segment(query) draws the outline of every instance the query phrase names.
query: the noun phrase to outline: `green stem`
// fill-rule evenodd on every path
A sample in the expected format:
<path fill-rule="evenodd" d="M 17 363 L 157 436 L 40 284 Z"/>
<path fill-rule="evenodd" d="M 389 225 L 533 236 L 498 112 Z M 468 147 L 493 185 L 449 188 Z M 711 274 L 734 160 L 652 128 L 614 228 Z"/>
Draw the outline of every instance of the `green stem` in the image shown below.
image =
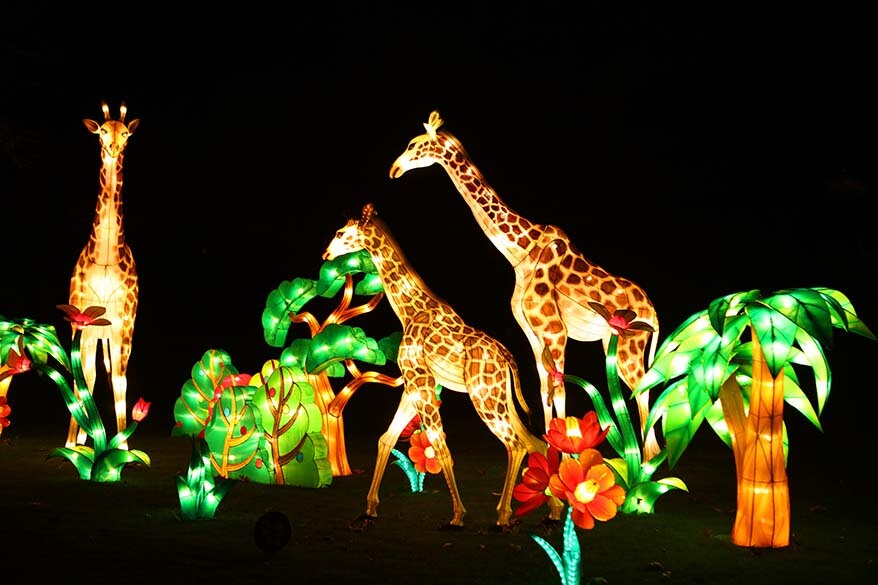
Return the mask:
<path fill-rule="evenodd" d="M 86 425 L 79 424 L 93 440 L 96 459 L 106 448 L 106 432 L 99 412 L 84 377 L 81 358 L 81 343 L 82 329 L 76 329 L 73 340 L 71 351 L 71 363 L 75 386 L 79 392 L 79 399 L 85 407 L 88 420 Z"/>
<path fill-rule="evenodd" d="M 110 441 L 107 447 L 110 450 L 118 447 L 122 443 L 129 439 L 136 429 L 138 425 L 138 421 L 132 421 L 125 429 L 117 433 Z"/>
<path fill-rule="evenodd" d="M 586 392 L 590 399 L 602 428 L 610 427 L 606 438 L 615 452 L 622 458 L 624 452 L 623 438 L 616 423 L 606 406 L 604 399 L 600 392 L 595 386 L 584 379 L 574 375 L 568 374 L 564 374 L 564 380 L 579 386 Z"/>
<path fill-rule="evenodd" d="M 83 409 L 82 403 L 76 398 L 75 394 L 63 376 L 55 369 L 47 365 L 34 363 L 33 368 L 40 373 L 47 375 L 61 390 L 62 396 L 68 409 L 76 422 L 83 428 L 87 428 L 88 422 L 87 416 Z"/>
<path fill-rule="evenodd" d="M 611 403 L 618 420 L 621 433 L 624 439 L 624 458 L 627 469 L 627 483 L 629 487 L 637 484 L 640 479 L 640 470 L 641 456 L 640 449 L 627 406 L 622 394 L 618 370 L 617 357 L 618 335 L 612 335 L 609 342 L 606 359 L 606 372 L 610 393 Z"/>

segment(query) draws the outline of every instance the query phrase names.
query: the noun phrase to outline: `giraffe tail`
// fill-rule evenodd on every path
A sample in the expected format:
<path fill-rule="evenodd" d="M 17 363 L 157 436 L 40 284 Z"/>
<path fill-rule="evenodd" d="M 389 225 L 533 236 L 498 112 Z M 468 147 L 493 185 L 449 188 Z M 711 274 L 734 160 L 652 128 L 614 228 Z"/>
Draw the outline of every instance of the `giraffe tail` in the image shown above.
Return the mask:
<path fill-rule="evenodd" d="M 516 362 L 513 355 L 506 350 L 505 349 L 506 358 L 508 362 L 513 384 L 515 395 L 519 405 L 526 414 L 528 427 L 532 425 L 532 413 L 524 398 L 521 388 L 519 374 Z"/>

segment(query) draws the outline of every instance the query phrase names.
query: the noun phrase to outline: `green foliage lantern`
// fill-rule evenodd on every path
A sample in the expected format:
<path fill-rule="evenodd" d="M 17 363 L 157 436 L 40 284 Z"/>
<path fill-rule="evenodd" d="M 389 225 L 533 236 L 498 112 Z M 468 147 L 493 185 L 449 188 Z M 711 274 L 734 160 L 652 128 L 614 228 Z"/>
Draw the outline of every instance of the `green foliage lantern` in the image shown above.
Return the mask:
<path fill-rule="evenodd" d="M 174 409 L 176 424 L 171 434 L 178 436 L 203 437 L 213 474 L 224 478 L 302 487 L 323 487 L 331 484 L 332 474 L 327 459 L 326 443 L 321 433 L 322 420 L 314 400 L 314 392 L 301 369 L 294 366 L 283 366 L 276 360 L 267 361 L 260 372 L 253 376 L 238 372 L 226 351 L 212 348 L 191 368 L 192 378 L 184 383 Z"/>

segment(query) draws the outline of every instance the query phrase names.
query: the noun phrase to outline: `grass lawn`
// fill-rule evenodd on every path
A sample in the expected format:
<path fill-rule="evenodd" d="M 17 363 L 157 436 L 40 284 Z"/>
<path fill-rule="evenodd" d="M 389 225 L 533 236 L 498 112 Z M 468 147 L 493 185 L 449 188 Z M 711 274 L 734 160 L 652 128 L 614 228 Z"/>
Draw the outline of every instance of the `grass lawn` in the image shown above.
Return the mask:
<path fill-rule="evenodd" d="M 485 429 L 447 430 L 459 487 L 468 512 L 463 529 L 442 528 L 451 515 L 451 498 L 441 476 L 428 475 L 423 493 L 412 493 L 401 469 L 389 464 L 382 487 L 378 519 L 365 531 L 353 531 L 349 524 L 364 511 L 381 424 L 373 420 L 375 428 L 348 434 L 348 456 L 355 475 L 334 478 L 330 487 L 313 489 L 236 482 L 212 520 L 181 521 L 174 477 L 187 471 L 190 442 L 148 427 L 140 428 L 129 444 L 150 454 L 152 466 L 128 466 L 118 484 L 82 482 L 68 461 L 45 456 L 63 443 L 63 432 L 34 432 L 14 424 L 0 436 L 0 518 L 5 532 L 0 554 L 3 583 L 211 583 L 389 583 L 558 584 L 560 580 L 548 557 L 528 535 L 539 534 L 561 550 L 561 526 L 551 530 L 542 525 L 543 510 L 532 512 L 504 533 L 494 528 L 495 510 L 504 473 L 505 451 Z M 833 454 L 836 445 L 812 428 L 793 436 L 789 472 L 792 507 L 791 546 L 781 549 L 747 549 L 731 545 L 728 537 L 736 511 L 733 454 L 707 430 L 702 430 L 673 471 L 662 468 L 653 477 L 678 476 L 687 483 L 690 492 L 670 492 L 659 499 L 654 516 L 619 516 L 588 531 L 580 531 L 583 584 L 596 577 L 617 584 L 648 583 L 700 584 L 861 583 L 874 577 L 878 546 L 874 477 L 854 475 L 857 468 Z M 270 509 L 283 513 L 289 520 L 293 531 L 288 544 L 273 554 L 262 551 L 253 540 L 256 521 Z"/>

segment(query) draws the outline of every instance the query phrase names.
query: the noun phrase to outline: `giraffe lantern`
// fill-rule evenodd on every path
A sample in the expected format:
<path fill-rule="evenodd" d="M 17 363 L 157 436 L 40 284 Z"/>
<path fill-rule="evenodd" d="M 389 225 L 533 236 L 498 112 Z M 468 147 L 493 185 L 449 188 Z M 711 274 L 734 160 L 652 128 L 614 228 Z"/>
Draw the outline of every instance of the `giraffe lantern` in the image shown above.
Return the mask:
<path fill-rule="evenodd" d="M 481 419 L 506 448 L 508 460 L 505 479 L 497 510 L 497 526 L 509 526 L 512 493 L 519 469 L 526 455 L 535 451 L 546 454 L 546 443 L 529 432 L 517 414 L 513 394 L 528 413 L 520 391 L 517 366 L 511 353 L 497 341 L 465 323 L 454 309 L 432 292 L 408 263 L 386 226 L 377 216 L 372 205 L 367 203 L 359 220 L 353 219 L 337 232 L 324 254 L 325 261 L 363 249 L 369 253 L 376 268 L 391 306 L 401 323 L 403 330 L 397 361 L 404 383 L 404 389 L 397 411 L 385 433 L 379 439 L 376 465 L 367 499 L 366 518 L 377 516 L 378 492 L 389 456 L 401 433 L 415 414 L 419 415 L 427 439 L 435 451 L 453 500 L 452 526 L 462 526 L 465 512 L 455 479 L 451 454 L 447 445 L 435 392 L 437 384 L 449 390 L 467 393 Z M 553 519 L 560 518 L 561 502 L 552 500 L 550 514 Z"/>
<path fill-rule="evenodd" d="M 131 250 L 125 240 L 122 213 L 123 155 L 127 142 L 138 126 L 139 119 L 124 122 L 128 107 L 121 103 L 119 120 L 112 119 L 106 102 L 101 104 L 105 122 L 101 123 L 85 118 L 83 122 L 89 131 L 99 136 L 101 149 L 100 189 L 91 234 L 76 263 L 70 283 L 69 303 L 82 310 L 90 306 L 100 306 L 106 309 L 104 316 L 110 325 L 83 328 L 81 345 L 84 380 L 93 392 L 96 376 L 97 347 L 101 344 L 105 372 L 108 374 L 113 393 L 117 430 L 122 432 L 127 426 L 126 410 L 127 367 L 132 347 L 132 337 L 138 301 L 138 279 Z M 86 436 L 71 417 L 67 441 L 68 447 L 83 443 Z"/>
<path fill-rule="evenodd" d="M 582 341 L 601 341 L 606 352 L 612 333 L 606 320 L 589 307 L 589 302 L 601 303 L 612 313 L 618 309 L 635 310 L 638 319 L 651 325 L 655 332 L 650 344 L 650 332 L 644 331 L 619 342 L 617 360 L 622 379 L 630 389 L 634 390 L 654 357 L 658 335 L 658 322 L 654 306 L 642 288 L 630 280 L 614 275 L 587 259 L 572 243 L 564 232 L 556 226 L 536 224 L 509 208 L 488 184 L 459 141 L 449 133 L 438 131 L 443 122 L 437 111 L 433 111 L 424 125 L 426 132 L 412 139 L 405 150 L 393 163 L 389 172 L 391 179 L 399 178 L 408 170 L 438 164 L 442 166 L 469 207 L 482 230 L 514 268 L 515 284 L 511 301 L 512 313 L 525 334 L 532 349 L 540 379 L 546 431 L 554 414 L 562 419 L 565 415 L 565 393 L 563 382 L 552 377 L 543 362 L 544 352 L 550 352 L 557 372 L 564 372 L 567 339 Z M 649 460 L 660 451 L 653 430 L 649 429 L 644 438 L 644 461 Z M 644 392 L 637 397 L 642 436 L 649 412 L 649 394 Z"/>

